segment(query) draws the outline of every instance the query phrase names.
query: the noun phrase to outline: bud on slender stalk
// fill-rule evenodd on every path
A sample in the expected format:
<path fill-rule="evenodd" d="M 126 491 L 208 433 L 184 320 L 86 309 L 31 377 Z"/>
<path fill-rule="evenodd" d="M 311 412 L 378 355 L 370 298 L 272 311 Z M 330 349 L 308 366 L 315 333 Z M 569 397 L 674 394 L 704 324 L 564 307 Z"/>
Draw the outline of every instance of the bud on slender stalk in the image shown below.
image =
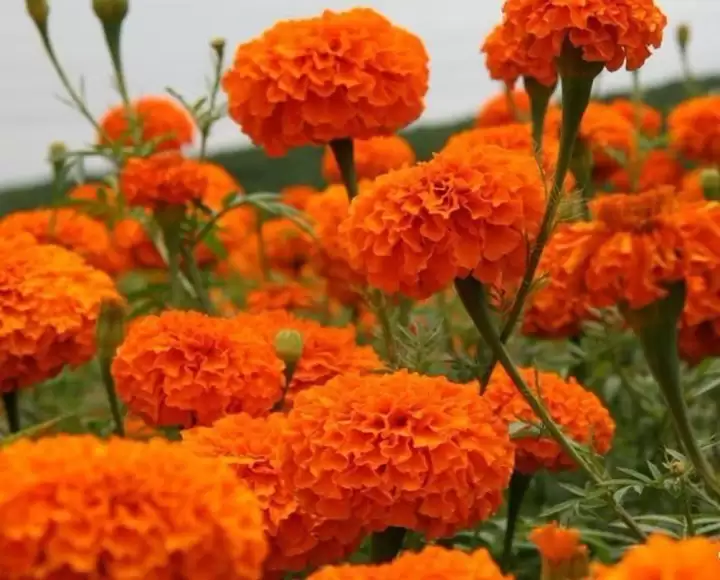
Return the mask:
<path fill-rule="evenodd" d="M 720 201 L 720 172 L 715 168 L 709 168 L 701 171 L 700 178 L 705 198 L 709 201 Z"/>
<path fill-rule="evenodd" d="M 689 25 L 685 23 L 681 23 L 683 24 L 678 25 L 676 32 L 677 43 L 678 43 L 680 50 L 683 54 L 687 52 L 687 48 L 688 48 L 691 37 L 691 31 Z"/>
<path fill-rule="evenodd" d="M 125 311 L 123 305 L 113 301 L 104 301 L 101 306 L 97 325 L 96 338 L 99 354 L 104 357 L 114 358 L 115 352 L 118 347 L 123 341 L 125 332 Z"/>
<path fill-rule="evenodd" d="M 37 27 L 42 30 L 46 29 L 49 12 L 49 6 L 47 0 L 26 0 L 26 9 L 28 14 L 35 23 Z"/>
<path fill-rule="evenodd" d="M 297 363 L 302 355 L 304 345 L 302 336 L 298 331 L 291 329 L 283 329 L 278 332 L 275 337 L 274 344 L 275 351 L 279 358 L 289 365 Z"/>
<path fill-rule="evenodd" d="M 92 4 L 95 14 L 102 23 L 107 26 L 119 26 L 124 20 L 129 10 L 128 0 L 93 0 Z"/>
<path fill-rule="evenodd" d="M 52 166 L 55 175 L 59 175 L 65 164 L 67 153 L 67 147 L 63 142 L 58 141 L 51 143 L 49 148 L 48 159 Z"/>
<path fill-rule="evenodd" d="M 222 59 L 223 57 L 226 45 L 226 40 L 221 37 L 216 37 L 211 40 L 210 45 L 212 49 L 219 59 Z"/>

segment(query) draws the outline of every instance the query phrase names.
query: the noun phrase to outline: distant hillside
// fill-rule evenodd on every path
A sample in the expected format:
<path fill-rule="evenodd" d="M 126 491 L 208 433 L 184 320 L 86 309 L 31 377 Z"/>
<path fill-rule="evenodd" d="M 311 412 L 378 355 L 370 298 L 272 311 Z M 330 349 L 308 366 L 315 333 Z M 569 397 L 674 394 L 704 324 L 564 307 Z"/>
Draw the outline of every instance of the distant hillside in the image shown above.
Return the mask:
<path fill-rule="evenodd" d="M 319 187 L 323 185 L 320 170 L 321 149 L 316 147 L 304 147 L 292 151 L 282 158 L 268 158 L 260 149 L 248 148 L 219 152 L 212 156 L 212 160 L 226 167 L 243 185 L 247 191 L 276 191 L 285 186 L 302 183 Z M 450 135 L 471 125 L 472 118 L 461 122 L 418 127 L 404 133 L 415 149 L 419 159 L 427 159 L 444 145 Z M 33 185 L 26 185 L 0 191 L 0 215 L 21 209 L 31 208 L 48 203 L 51 194 L 47 182 Z M 645 89 L 645 101 L 666 113 L 686 97 L 684 83 L 677 81 Z M 705 90 L 720 90 L 720 74 L 698 80 Z M 603 97 L 609 99 L 625 95 L 621 93 L 614 93 Z"/>

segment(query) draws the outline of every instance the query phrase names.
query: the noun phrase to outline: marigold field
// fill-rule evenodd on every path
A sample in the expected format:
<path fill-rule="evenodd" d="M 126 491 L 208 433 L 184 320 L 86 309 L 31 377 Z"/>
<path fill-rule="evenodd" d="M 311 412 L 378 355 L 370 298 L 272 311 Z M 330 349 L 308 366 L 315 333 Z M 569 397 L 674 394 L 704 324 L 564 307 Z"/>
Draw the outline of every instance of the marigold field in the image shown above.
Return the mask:
<path fill-rule="evenodd" d="M 707 93 L 694 76 L 688 53 L 691 30 L 668 20 L 654 0 L 505 0 L 489 37 L 478 39 L 478 67 L 498 83 L 498 94 L 479 102 L 474 126 L 453 135 L 427 159 L 399 133 L 423 113 L 432 69 L 422 39 L 367 7 L 279 22 L 236 48 L 211 40 L 212 82 L 206 95 L 138 95 L 125 81 L 122 26 L 134 15 L 130 0 L 92 0 L 87 7 L 95 13 L 118 91 L 118 104 L 97 118 L 65 71 L 52 41 L 53 15 L 64 3 L 26 0 L 27 12 L 65 96 L 87 123 L 92 136 L 82 151 L 51 144 L 52 192 L 49 204 L 0 217 L 0 580 L 362 579 L 455 580 L 718 580 L 720 567 L 720 96 Z M 208 158 L 214 124 L 227 115 L 266 154 L 279 159 L 299 147 L 316 147 L 325 187 L 298 182 L 280 191 L 245 190 L 242 178 Z M 682 101 L 667 112 L 646 102 L 641 68 L 663 42 L 676 43 L 684 72 Z M 634 73 L 629 97 L 601 102 L 592 97 L 597 78 L 624 67 Z M 86 158 L 103 158 L 112 169 L 85 182 L 83 164 Z"/>

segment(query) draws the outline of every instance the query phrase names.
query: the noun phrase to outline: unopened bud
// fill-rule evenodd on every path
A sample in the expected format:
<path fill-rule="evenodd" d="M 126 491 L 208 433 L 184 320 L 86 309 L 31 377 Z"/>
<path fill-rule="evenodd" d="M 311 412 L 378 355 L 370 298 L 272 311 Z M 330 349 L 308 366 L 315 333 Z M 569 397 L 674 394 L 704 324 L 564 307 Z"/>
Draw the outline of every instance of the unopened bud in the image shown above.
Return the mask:
<path fill-rule="evenodd" d="M 677 41 L 680 48 L 681 52 L 685 53 L 689 44 L 691 35 L 691 30 L 688 24 L 683 23 L 677 26 L 676 33 Z"/>
<path fill-rule="evenodd" d="M 682 461 L 678 460 L 672 462 L 669 466 L 669 470 L 674 476 L 679 477 L 683 476 L 687 470 L 687 465 Z"/>
<path fill-rule="evenodd" d="M 101 356 L 109 358 L 113 358 L 117 349 L 124 339 L 125 331 L 125 310 L 122 304 L 116 301 L 105 301 L 101 304 L 96 331 L 96 338 L 98 350 Z"/>
<path fill-rule="evenodd" d="M 702 171 L 700 175 L 700 179 L 702 186 L 705 198 L 710 201 L 720 201 L 720 172 L 714 168 L 709 168 Z"/>
<path fill-rule="evenodd" d="M 92 4 L 94 12 L 100 21 L 105 25 L 109 25 L 116 26 L 121 24 L 127 15 L 129 7 L 128 0 L 93 0 Z"/>
<path fill-rule="evenodd" d="M 56 141 L 50 144 L 49 150 L 48 159 L 52 164 L 61 163 L 65 160 L 67 153 L 67 148 L 64 142 Z"/>
<path fill-rule="evenodd" d="M 298 362 L 302 355 L 304 346 L 302 335 L 297 330 L 291 329 L 282 329 L 275 335 L 274 346 L 277 356 L 288 365 L 293 365 Z"/>
<path fill-rule="evenodd" d="M 226 40 L 221 37 L 216 37 L 211 40 L 210 45 L 213 51 L 221 58 L 224 53 L 226 44 Z"/>
<path fill-rule="evenodd" d="M 49 13 L 49 6 L 47 0 L 26 0 L 26 9 L 28 14 L 38 27 L 45 28 L 46 26 Z"/>

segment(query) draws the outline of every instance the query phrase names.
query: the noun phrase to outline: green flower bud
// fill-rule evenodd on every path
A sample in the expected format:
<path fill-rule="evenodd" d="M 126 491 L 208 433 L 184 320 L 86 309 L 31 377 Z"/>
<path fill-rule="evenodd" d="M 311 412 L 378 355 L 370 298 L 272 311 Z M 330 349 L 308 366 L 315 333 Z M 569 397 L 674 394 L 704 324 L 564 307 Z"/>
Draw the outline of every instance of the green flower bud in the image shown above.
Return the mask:
<path fill-rule="evenodd" d="M 44 28 L 47 23 L 49 12 L 49 6 L 47 0 L 26 0 L 26 9 L 28 14 L 38 27 Z"/>
<path fill-rule="evenodd" d="M 702 171 L 700 175 L 700 179 L 704 193 L 704 195 L 707 200 L 720 201 L 720 172 L 714 168 L 709 168 Z"/>
<path fill-rule="evenodd" d="M 677 26 L 676 35 L 677 41 L 681 51 L 684 53 L 686 51 L 690 41 L 691 35 L 691 30 L 688 24 L 683 23 Z"/>
<path fill-rule="evenodd" d="M 220 59 L 224 53 L 226 44 L 226 40 L 221 37 L 216 37 L 211 40 L 210 45 L 213 51 L 217 54 Z"/>
<path fill-rule="evenodd" d="M 302 355 L 304 345 L 302 336 L 297 330 L 289 329 L 282 329 L 275 335 L 274 346 L 277 356 L 288 365 L 293 365 L 298 362 Z"/>
<path fill-rule="evenodd" d="M 101 356 L 109 358 L 113 358 L 117 349 L 124 339 L 125 331 L 125 310 L 122 304 L 115 301 L 105 301 L 101 304 L 96 331 L 96 338 L 98 350 Z"/>
<path fill-rule="evenodd" d="M 105 25 L 120 25 L 126 17 L 129 9 L 128 0 L 93 0 L 92 4 L 94 12 L 100 21 Z"/>

